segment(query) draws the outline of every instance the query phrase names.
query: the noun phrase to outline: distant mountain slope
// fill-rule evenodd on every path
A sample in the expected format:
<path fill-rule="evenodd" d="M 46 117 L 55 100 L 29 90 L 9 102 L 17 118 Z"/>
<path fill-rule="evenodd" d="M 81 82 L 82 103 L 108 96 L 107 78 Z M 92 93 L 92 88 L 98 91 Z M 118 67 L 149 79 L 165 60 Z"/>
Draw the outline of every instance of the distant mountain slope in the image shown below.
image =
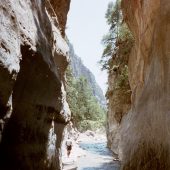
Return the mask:
<path fill-rule="evenodd" d="M 103 92 L 99 85 L 97 83 L 95 79 L 95 77 L 91 71 L 84 65 L 81 59 L 81 58 L 76 55 L 72 44 L 69 43 L 69 50 L 70 48 L 69 53 L 71 54 L 69 54 L 71 61 L 71 66 L 73 71 L 73 75 L 76 77 L 78 77 L 82 76 L 86 77 L 86 78 L 89 83 L 89 84 L 91 87 L 94 95 L 100 103 L 104 106 L 106 105 L 106 100 L 103 94 Z"/>

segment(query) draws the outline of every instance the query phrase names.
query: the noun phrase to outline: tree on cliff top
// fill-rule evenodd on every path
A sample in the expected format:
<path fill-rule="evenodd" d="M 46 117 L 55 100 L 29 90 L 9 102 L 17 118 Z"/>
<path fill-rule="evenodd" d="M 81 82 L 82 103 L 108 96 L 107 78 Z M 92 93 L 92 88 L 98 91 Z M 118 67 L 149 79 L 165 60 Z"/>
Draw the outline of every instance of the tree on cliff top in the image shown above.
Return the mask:
<path fill-rule="evenodd" d="M 117 0 L 116 4 L 115 4 L 112 2 L 111 1 L 108 5 L 108 8 L 106 12 L 105 17 L 109 26 L 110 26 L 109 31 L 106 35 L 103 36 L 102 43 L 104 46 L 103 54 L 102 55 L 102 60 L 101 58 L 100 63 L 102 66 L 103 71 L 104 69 L 108 70 L 110 66 L 109 65 L 110 59 L 113 55 L 113 53 L 115 50 L 115 44 L 117 37 L 118 39 L 119 34 L 120 16 L 120 5 Z"/>
<path fill-rule="evenodd" d="M 102 69 L 106 69 L 108 71 L 109 77 L 109 83 L 108 89 L 106 95 L 107 100 L 108 98 L 108 110 L 111 112 L 107 114 L 112 114 L 113 120 L 114 118 L 114 123 L 116 123 L 120 125 L 122 118 L 129 108 L 131 103 L 131 92 L 128 77 L 128 61 L 130 52 L 133 45 L 133 37 L 131 33 L 126 24 L 126 23 L 123 22 L 123 18 L 120 4 L 121 0 L 117 0 L 115 4 L 111 3 L 108 4 L 108 8 L 106 12 L 106 18 L 107 22 L 110 27 L 110 28 L 107 34 L 103 37 L 102 42 L 104 46 L 103 54 L 100 62 L 102 66 Z M 110 126 L 109 123 L 108 126 Z M 107 127 L 110 128 L 112 127 Z"/>
<path fill-rule="evenodd" d="M 121 4 L 120 6 L 121 1 L 119 0 L 117 0 L 115 4 L 112 2 L 111 2 L 108 4 L 108 8 L 105 15 L 108 25 L 110 26 L 109 31 L 106 35 L 103 36 L 102 43 L 104 46 L 104 48 L 101 60 L 100 61 L 101 66 L 102 64 L 102 69 L 105 70 L 111 70 L 113 67 L 113 59 L 116 59 L 116 57 L 121 56 L 120 53 L 126 53 L 129 51 L 130 51 L 133 40 L 133 37 L 127 26 L 123 21 L 122 13 L 121 8 Z M 125 42 L 127 42 L 121 50 L 120 51 L 120 46 Z"/>

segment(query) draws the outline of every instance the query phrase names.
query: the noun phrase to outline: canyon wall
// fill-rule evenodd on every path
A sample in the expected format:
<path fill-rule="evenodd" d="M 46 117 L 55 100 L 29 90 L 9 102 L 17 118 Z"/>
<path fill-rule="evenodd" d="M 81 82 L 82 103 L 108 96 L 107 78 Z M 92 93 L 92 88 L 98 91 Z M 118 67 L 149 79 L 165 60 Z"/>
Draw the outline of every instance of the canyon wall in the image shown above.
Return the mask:
<path fill-rule="evenodd" d="M 119 154 L 119 146 L 121 138 L 120 133 L 120 129 L 123 117 L 127 114 L 130 109 L 131 103 L 131 92 L 129 84 L 128 79 L 124 74 L 127 68 L 127 63 L 128 55 L 124 56 L 123 54 L 124 62 L 118 67 L 115 65 L 119 63 L 117 61 L 113 59 L 115 66 L 112 70 L 109 71 L 108 75 L 108 89 L 106 95 L 107 100 L 108 98 L 108 103 L 107 108 L 108 106 L 107 119 L 107 142 L 107 146 L 112 150 L 114 154 L 117 154 L 115 156 Z M 120 56 L 116 57 L 119 61 Z"/>
<path fill-rule="evenodd" d="M 109 58 L 108 77 L 108 87 L 106 95 L 107 100 L 108 104 L 107 105 L 108 109 L 107 116 L 107 125 L 106 129 L 107 135 L 107 146 L 112 150 L 114 154 L 119 155 L 121 138 L 120 132 L 123 119 L 128 113 L 131 107 L 131 90 L 129 81 L 128 77 L 128 66 L 129 56 L 131 52 L 131 50 L 134 44 L 134 38 L 126 23 L 124 22 L 123 21 L 122 12 L 120 8 L 118 9 L 118 13 L 120 16 L 119 23 L 122 23 L 116 27 L 120 28 L 119 29 L 119 32 L 117 37 L 115 41 L 112 42 L 113 46 L 114 44 L 114 49 L 112 49 L 112 55 L 110 59 Z M 116 15 L 113 12 L 112 15 Z"/>
<path fill-rule="evenodd" d="M 68 47 L 64 38 L 64 33 L 67 15 L 69 8 L 70 0 L 55 1 L 53 0 L 19 0 L 15 1 L 11 0 L 4 0 L 0 2 L 0 60 L 0 170 L 21 169 L 27 170 L 38 169 L 46 170 L 49 169 L 61 169 L 60 155 L 61 155 L 60 149 L 64 127 L 70 119 L 70 111 L 65 96 L 64 73 L 68 63 Z M 53 150 L 49 154 L 50 140 L 50 132 L 53 128 L 55 138 Z"/>
<path fill-rule="evenodd" d="M 129 59 L 129 75 L 130 85 L 132 92 L 131 100 L 132 102 L 131 111 L 123 119 L 121 126 L 121 141 L 119 146 L 120 150 L 119 155 L 122 161 L 122 170 L 169 170 L 170 168 L 170 118 L 170 51 L 170 0 L 128 0 L 123 0 L 122 4 L 124 20 L 127 23 L 135 38 L 135 43 Z"/>

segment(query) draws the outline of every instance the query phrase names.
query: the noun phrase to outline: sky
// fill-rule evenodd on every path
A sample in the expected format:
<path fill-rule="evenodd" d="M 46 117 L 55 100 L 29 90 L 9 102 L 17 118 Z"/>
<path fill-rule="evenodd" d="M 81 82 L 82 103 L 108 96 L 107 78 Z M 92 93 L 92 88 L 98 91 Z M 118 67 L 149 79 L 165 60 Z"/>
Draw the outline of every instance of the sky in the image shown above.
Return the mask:
<path fill-rule="evenodd" d="M 104 92 L 105 93 L 107 89 L 107 75 L 106 71 L 101 71 L 101 67 L 98 63 L 102 55 L 103 49 L 104 48 L 101 42 L 103 35 L 107 33 L 109 28 L 106 22 L 105 15 L 107 8 L 108 3 L 112 0 L 71 0 L 70 10 L 68 14 L 66 33 L 71 43 L 73 44 L 75 52 L 82 60 L 85 66 L 91 70 L 91 71 L 95 76 L 97 82 Z"/>

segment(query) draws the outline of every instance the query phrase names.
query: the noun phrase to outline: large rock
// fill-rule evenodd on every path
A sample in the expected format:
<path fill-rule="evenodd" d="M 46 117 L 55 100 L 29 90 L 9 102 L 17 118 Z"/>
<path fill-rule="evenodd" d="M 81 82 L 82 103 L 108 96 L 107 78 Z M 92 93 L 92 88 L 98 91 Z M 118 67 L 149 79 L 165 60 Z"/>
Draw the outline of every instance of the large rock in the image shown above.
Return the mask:
<path fill-rule="evenodd" d="M 125 80 L 122 86 L 119 87 L 117 84 L 121 81 L 121 74 L 123 70 L 125 67 L 126 62 L 125 62 L 116 69 L 112 69 L 108 74 L 108 88 L 106 96 L 107 96 L 108 102 L 107 122 L 107 126 L 106 130 L 107 134 L 107 145 L 114 153 L 118 155 L 119 153 L 119 144 L 121 139 L 120 136 L 120 129 L 123 117 L 127 114 L 130 109 L 131 104 L 131 100 L 130 99 L 131 93 L 128 80 Z"/>
<path fill-rule="evenodd" d="M 17 169 L 23 169 L 27 170 L 36 169 L 60 169 L 60 162 L 59 158 L 63 132 L 65 125 L 70 119 L 70 111 L 66 101 L 64 83 L 64 73 L 68 63 L 68 47 L 64 38 L 63 39 L 65 25 L 70 1 L 52 1 L 44 0 L 19 0 L 15 1 L 11 0 L 4 0 L 0 2 L 0 61 L 0 119 L 1 129 L 0 136 L 1 140 L 0 147 L 0 169 L 4 170 Z M 56 136 L 54 155 L 49 158 L 47 156 L 48 140 L 50 140 L 48 136 L 51 126 L 52 121 L 54 121 L 54 132 Z M 57 6 L 63 6 L 61 8 Z"/>
<path fill-rule="evenodd" d="M 70 0 L 49 0 L 51 3 L 55 12 L 57 13 L 58 23 L 59 21 L 60 28 L 62 35 L 65 35 L 65 27 L 67 19 L 67 15 L 70 4 Z"/>
<path fill-rule="evenodd" d="M 131 33 L 125 24 L 120 27 L 124 27 L 126 32 L 126 38 L 118 38 L 115 43 L 116 45 L 114 53 L 110 61 L 111 62 L 109 71 L 108 72 L 108 87 L 106 95 L 108 103 L 107 105 L 108 109 L 107 116 L 107 126 L 106 130 L 107 134 L 107 145 L 117 156 L 119 153 L 119 149 L 121 138 L 120 133 L 123 117 L 125 117 L 129 111 L 131 107 L 131 91 L 129 82 L 128 77 L 128 63 L 129 57 L 134 41 L 133 37 Z M 123 33 L 122 31 L 120 34 Z"/>
<path fill-rule="evenodd" d="M 130 76 L 130 83 L 132 91 L 132 106 L 131 111 L 124 120 L 121 126 L 121 150 L 120 154 L 122 161 L 122 170 L 170 170 L 170 136 L 169 132 L 170 126 L 170 76 L 170 52 L 169 48 L 170 40 L 170 0 L 128 0 L 130 1 L 123 0 L 122 7 L 123 7 L 124 19 L 128 24 L 135 38 L 135 45 L 130 56 L 129 66 Z"/>

